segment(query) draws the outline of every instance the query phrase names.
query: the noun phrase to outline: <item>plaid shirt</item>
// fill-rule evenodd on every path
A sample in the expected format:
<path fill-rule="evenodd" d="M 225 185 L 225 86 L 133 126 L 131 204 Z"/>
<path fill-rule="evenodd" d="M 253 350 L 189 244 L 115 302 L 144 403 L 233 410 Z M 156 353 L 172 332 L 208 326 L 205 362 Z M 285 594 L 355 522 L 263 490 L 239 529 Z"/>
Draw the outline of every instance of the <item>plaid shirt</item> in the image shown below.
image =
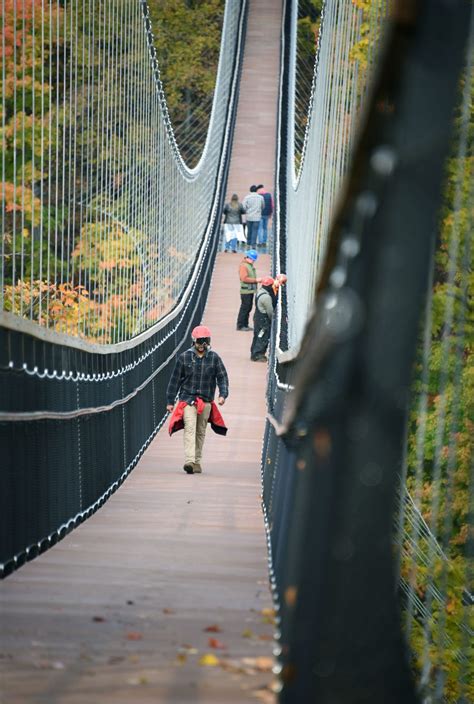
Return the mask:
<path fill-rule="evenodd" d="M 167 404 L 173 404 L 177 394 L 180 401 L 184 401 L 191 405 L 198 396 L 207 402 L 213 402 L 217 383 L 219 390 L 219 395 L 225 398 L 228 396 L 228 376 L 222 360 L 217 353 L 208 349 L 203 357 L 199 356 L 193 347 L 180 354 L 178 358 L 167 388 Z"/>

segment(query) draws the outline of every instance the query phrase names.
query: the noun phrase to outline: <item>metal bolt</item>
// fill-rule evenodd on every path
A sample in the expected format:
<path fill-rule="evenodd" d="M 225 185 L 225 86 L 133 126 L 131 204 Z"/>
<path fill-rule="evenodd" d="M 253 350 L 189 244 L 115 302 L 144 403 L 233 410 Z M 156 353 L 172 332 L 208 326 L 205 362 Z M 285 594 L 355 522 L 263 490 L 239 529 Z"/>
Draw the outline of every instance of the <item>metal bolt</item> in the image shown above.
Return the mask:
<path fill-rule="evenodd" d="M 386 144 L 377 148 L 373 153 L 370 159 L 371 166 L 375 172 L 382 176 L 389 176 L 393 171 L 397 162 L 397 158 L 394 149 Z"/>
<path fill-rule="evenodd" d="M 373 217 L 377 209 L 377 200 L 375 194 L 369 191 L 365 191 L 358 196 L 356 203 L 356 208 L 360 214 L 364 217 Z"/>
<path fill-rule="evenodd" d="M 360 244 L 357 238 L 353 235 L 349 235 L 342 241 L 341 246 L 341 250 L 344 255 L 348 257 L 353 258 L 359 253 L 360 249 Z"/>
<path fill-rule="evenodd" d="M 341 266 L 337 266 L 332 270 L 330 277 L 330 284 L 336 288 L 341 288 L 346 282 L 346 278 L 347 278 L 345 269 Z"/>

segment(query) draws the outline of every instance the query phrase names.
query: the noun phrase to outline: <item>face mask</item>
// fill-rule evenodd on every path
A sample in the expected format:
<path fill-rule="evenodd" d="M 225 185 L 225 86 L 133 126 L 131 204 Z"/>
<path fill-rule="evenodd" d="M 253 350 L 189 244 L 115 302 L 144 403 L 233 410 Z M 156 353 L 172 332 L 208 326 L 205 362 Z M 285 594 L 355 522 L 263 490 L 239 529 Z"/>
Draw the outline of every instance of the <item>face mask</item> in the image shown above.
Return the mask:
<path fill-rule="evenodd" d="M 208 338 L 197 338 L 195 341 L 195 346 L 197 347 L 206 349 L 209 345 L 210 343 L 210 339 Z"/>

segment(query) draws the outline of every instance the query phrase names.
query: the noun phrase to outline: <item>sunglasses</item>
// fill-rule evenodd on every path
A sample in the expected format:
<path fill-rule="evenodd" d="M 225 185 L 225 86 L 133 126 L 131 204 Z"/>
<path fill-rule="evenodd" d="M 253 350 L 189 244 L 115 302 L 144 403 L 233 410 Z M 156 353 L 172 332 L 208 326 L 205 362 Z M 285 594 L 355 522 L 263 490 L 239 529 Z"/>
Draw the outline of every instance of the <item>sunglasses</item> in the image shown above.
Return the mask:
<path fill-rule="evenodd" d="M 210 338 L 205 337 L 203 338 L 197 338 L 195 341 L 196 344 L 201 345 L 209 344 L 210 340 Z"/>

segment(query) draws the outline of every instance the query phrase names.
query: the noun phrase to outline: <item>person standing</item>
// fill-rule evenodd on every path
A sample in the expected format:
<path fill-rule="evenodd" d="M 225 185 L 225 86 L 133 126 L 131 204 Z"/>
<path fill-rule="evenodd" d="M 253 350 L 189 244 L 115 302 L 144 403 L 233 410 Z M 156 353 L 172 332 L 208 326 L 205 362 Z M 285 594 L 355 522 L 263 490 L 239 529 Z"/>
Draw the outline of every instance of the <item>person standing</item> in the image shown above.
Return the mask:
<path fill-rule="evenodd" d="M 196 326 L 192 332 L 193 346 L 179 355 L 167 387 L 167 411 L 172 413 L 169 424 L 169 434 L 184 428 L 184 447 L 185 459 L 183 469 L 188 474 L 202 473 L 202 453 L 207 425 L 210 421 L 213 431 L 225 435 L 227 431 L 222 417 L 214 401 L 216 386 L 219 390 L 218 404 L 222 406 L 228 396 L 229 388 L 227 371 L 219 355 L 210 349 L 211 331 L 205 326 Z M 178 404 L 174 405 L 177 396 Z"/>
<path fill-rule="evenodd" d="M 238 195 L 234 193 L 229 203 L 226 203 L 223 210 L 224 220 L 225 253 L 231 251 L 235 254 L 237 251 L 237 246 L 238 242 L 245 242 L 242 220 L 242 216 L 245 212 L 243 205 L 239 201 Z"/>
<path fill-rule="evenodd" d="M 239 266 L 240 292 L 241 303 L 235 328 L 239 331 L 250 331 L 252 328 L 248 325 L 249 317 L 253 303 L 255 293 L 257 289 L 257 283 L 260 283 L 261 279 L 257 277 L 257 273 L 254 264 L 258 257 L 258 253 L 252 249 L 245 253 L 245 255 Z"/>
<path fill-rule="evenodd" d="M 257 186 L 253 184 L 250 188 L 250 193 L 246 195 L 243 201 L 243 205 L 245 210 L 247 229 L 247 242 L 250 248 L 256 247 L 259 226 L 265 204 L 264 198 L 257 193 Z"/>
<path fill-rule="evenodd" d="M 271 326 L 274 310 L 276 305 L 279 288 L 286 283 L 287 279 L 286 274 L 280 274 L 275 279 L 269 276 L 262 279 L 262 285 L 256 297 L 255 306 L 253 339 L 251 347 L 250 356 L 251 360 L 257 362 L 266 362 L 267 358 L 266 354 L 270 338 Z"/>
<path fill-rule="evenodd" d="M 257 244 L 258 247 L 266 248 L 268 237 L 268 221 L 273 212 L 273 199 L 271 194 L 265 190 L 264 184 L 259 184 L 257 187 L 257 193 L 261 195 L 264 199 L 264 207 L 259 225 Z"/>

